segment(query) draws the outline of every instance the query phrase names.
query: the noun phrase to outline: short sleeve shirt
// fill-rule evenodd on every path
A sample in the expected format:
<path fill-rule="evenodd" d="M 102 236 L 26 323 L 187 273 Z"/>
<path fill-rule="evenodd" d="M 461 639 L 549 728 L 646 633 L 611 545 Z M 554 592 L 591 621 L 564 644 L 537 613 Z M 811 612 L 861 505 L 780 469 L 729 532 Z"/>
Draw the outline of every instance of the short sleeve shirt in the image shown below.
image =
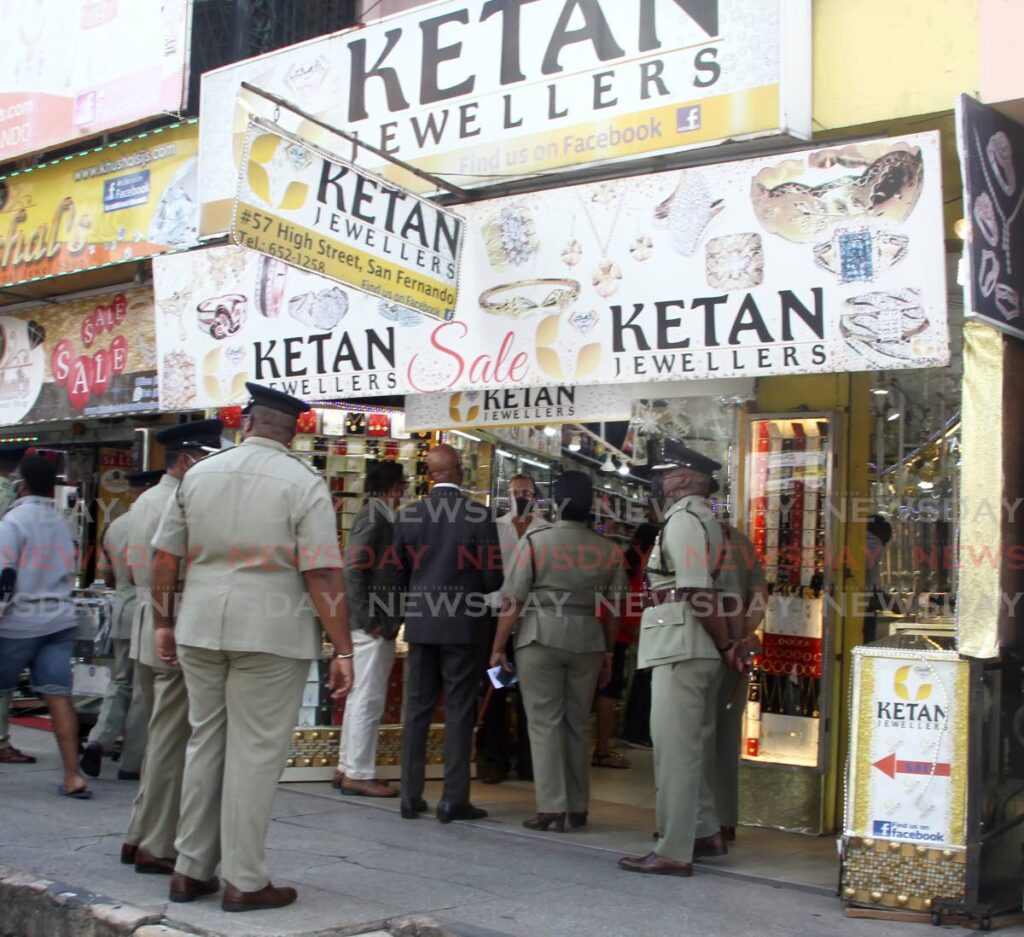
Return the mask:
<path fill-rule="evenodd" d="M 252 436 L 237 447 L 209 457 L 188 470 L 176 496 L 170 500 L 152 543 L 154 548 L 185 558 L 185 584 L 177 619 L 176 637 L 179 644 L 217 650 L 263 652 L 291 658 L 312 659 L 320 657 L 321 633 L 301 574 L 309 569 L 342 567 L 334 510 L 325 481 L 278 442 Z"/>
<path fill-rule="evenodd" d="M 77 625 L 77 615 L 72 596 L 78 561 L 77 552 L 65 520 L 55 508 L 51 498 L 30 496 L 17 499 L 0 521 L 0 568 L 16 569 L 16 579 L 14 591 L 0 618 L 0 637 L 11 638 L 42 637 Z"/>
<path fill-rule="evenodd" d="M 129 566 L 130 511 L 115 518 L 106 529 L 103 538 L 103 550 L 115 576 L 116 599 L 112 610 L 113 626 L 111 630 L 111 637 L 125 639 L 130 637 L 133 618 L 136 606 L 136 588 L 131 579 Z"/>

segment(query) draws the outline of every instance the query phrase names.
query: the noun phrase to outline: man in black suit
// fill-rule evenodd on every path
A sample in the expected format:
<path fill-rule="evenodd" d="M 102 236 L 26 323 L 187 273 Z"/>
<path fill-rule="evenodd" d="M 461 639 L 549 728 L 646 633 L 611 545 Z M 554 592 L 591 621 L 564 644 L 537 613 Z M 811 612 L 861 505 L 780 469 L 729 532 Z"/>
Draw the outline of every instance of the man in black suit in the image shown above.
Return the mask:
<path fill-rule="evenodd" d="M 437 818 L 445 823 L 461 819 L 481 819 L 487 812 L 470 804 L 470 765 L 477 689 L 486 666 L 494 625 L 487 595 L 501 587 L 502 571 L 497 528 L 487 509 L 461 494 L 462 466 L 457 450 L 441 444 L 427 454 L 427 468 L 433 487 L 429 496 L 402 511 L 395 523 L 395 545 L 398 587 L 405 593 L 405 636 L 409 646 L 402 761 L 401 816 L 412 819 L 428 808 L 422 797 L 425 774 L 426 741 L 439 693 L 443 687 L 445 720 L 445 773 L 443 794 L 437 808 Z"/>

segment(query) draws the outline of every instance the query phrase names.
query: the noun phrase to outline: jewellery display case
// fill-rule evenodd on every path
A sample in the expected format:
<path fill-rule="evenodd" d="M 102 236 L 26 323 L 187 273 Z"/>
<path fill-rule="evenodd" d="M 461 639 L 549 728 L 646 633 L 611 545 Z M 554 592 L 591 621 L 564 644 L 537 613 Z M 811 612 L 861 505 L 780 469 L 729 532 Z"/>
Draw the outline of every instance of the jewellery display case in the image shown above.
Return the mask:
<path fill-rule="evenodd" d="M 761 629 L 762 654 L 758 657 L 747 687 L 741 758 L 747 763 L 824 771 L 828 722 L 829 668 L 823 664 L 830 659 L 834 625 L 831 598 L 833 588 L 828 564 L 832 450 L 835 419 L 825 414 L 799 414 L 791 416 L 748 417 L 747 512 L 748 535 L 763 566 L 768 587 L 766 610 Z"/>

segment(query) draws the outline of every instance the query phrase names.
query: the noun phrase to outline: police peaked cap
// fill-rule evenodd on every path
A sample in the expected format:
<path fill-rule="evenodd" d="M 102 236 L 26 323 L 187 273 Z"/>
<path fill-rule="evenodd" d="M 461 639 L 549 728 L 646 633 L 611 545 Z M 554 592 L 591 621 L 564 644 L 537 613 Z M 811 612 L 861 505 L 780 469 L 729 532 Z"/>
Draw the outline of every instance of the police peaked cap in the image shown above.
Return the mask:
<path fill-rule="evenodd" d="M 191 448 L 206 449 L 220 449 L 223 424 L 219 419 L 209 419 L 178 424 L 161 430 L 156 436 L 156 440 L 171 451 L 178 451 Z"/>
<path fill-rule="evenodd" d="M 0 444 L 0 461 L 7 462 L 13 462 L 18 461 L 25 456 L 30 447 L 29 444 L 20 442 L 9 442 Z"/>
<path fill-rule="evenodd" d="M 652 444 L 652 451 L 649 456 L 649 462 L 652 471 L 661 471 L 677 468 L 684 468 L 710 477 L 717 471 L 723 468 L 721 464 L 688 447 L 676 438 L 664 438 Z"/>
<path fill-rule="evenodd" d="M 246 388 L 250 394 L 250 399 L 243 412 L 248 414 L 253 406 L 261 406 L 296 417 L 301 413 L 308 412 L 311 408 L 309 404 L 297 398 L 283 392 L 251 382 L 246 382 Z"/>
<path fill-rule="evenodd" d="M 124 476 L 130 487 L 149 487 L 156 484 L 165 473 L 165 469 L 158 469 L 146 471 L 137 471 L 128 473 Z"/>

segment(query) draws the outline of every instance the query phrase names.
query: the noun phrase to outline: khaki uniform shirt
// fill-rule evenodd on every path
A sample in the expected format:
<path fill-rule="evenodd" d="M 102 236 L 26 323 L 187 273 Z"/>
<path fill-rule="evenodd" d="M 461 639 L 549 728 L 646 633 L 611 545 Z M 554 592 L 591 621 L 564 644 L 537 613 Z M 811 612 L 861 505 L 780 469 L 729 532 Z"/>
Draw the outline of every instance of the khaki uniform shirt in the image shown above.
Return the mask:
<path fill-rule="evenodd" d="M 131 632 L 130 656 L 145 665 L 159 669 L 166 669 L 166 665 L 156 656 L 150 587 L 151 581 L 152 549 L 150 545 L 168 503 L 172 500 L 179 485 L 179 480 L 168 474 L 164 474 L 156 485 L 140 495 L 127 516 L 130 520 L 128 543 L 127 563 L 132 581 L 136 588 L 137 599 Z"/>
<path fill-rule="evenodd" d="M 722 525 L 725 543 L 724 548 L 724 557 L 716 585 L 721 595 L 733 597 L 735 608 L 726 607 L 730 613 L 744 614 L 751 594 L 755 590 L 766 585 L 764 572 L 753 545 L 747 536 L 734 527 Z"/>
<path fill-rule="evenodd" d="M 649 560 L 647 574 L 651 589 L 714 589 L 722 558 L 723 534 L 706 498 L 691 495 L 680 499 L 668 510 L 663 528 Z M 712 639 L 701 624 L 688 599 L 645 608 L 641 622 L 638 666 L 646 667 L 692 659 L 719 659 L 719 654 Z"/>
<path fill-rule="evenodd" d="M 176 624 L 177 643 L 214 650 L 269 653 L 288 658 L 313 660 L 321 655 L 321 631 L 301 574 L 306 570 L 342 567 L 334 510 L 326 483 L 318 474 L 276 441 L 252 436 L 238 446 L 208 457 L 191 468 L 168 506 L 152 544 L 155 548 L 186 559 L 185 585 Z"/>
<path fill-rule="evenodd" d="M 115 597 L 111 615 L 111 625 L 110 636 L 114 639 L 130 639 L 137 605 L 136 588 L 130 577 L 129 561 L 130 529 L 130 521 L 131 511 L 120 515 L 109 524 L 103 536 L 103 550 L 106 556 L 106 563 L 112 569 L 115 579 Z"/>
<path fill-rule="evenodd" d="M 526 603 L 516 630 L 515 647 L 519 648 L 534 643 L 576 653 L 600 652 L 607 650 L 604 628 L 598 617 L 603 598 L 615 612 L 617 602 L 624 599 L 629 588 L 621 548 L 579 522 L 563 520 L 535 531 L 531 528 L 517 544 L 506 571 L 502 593 Z"/>

